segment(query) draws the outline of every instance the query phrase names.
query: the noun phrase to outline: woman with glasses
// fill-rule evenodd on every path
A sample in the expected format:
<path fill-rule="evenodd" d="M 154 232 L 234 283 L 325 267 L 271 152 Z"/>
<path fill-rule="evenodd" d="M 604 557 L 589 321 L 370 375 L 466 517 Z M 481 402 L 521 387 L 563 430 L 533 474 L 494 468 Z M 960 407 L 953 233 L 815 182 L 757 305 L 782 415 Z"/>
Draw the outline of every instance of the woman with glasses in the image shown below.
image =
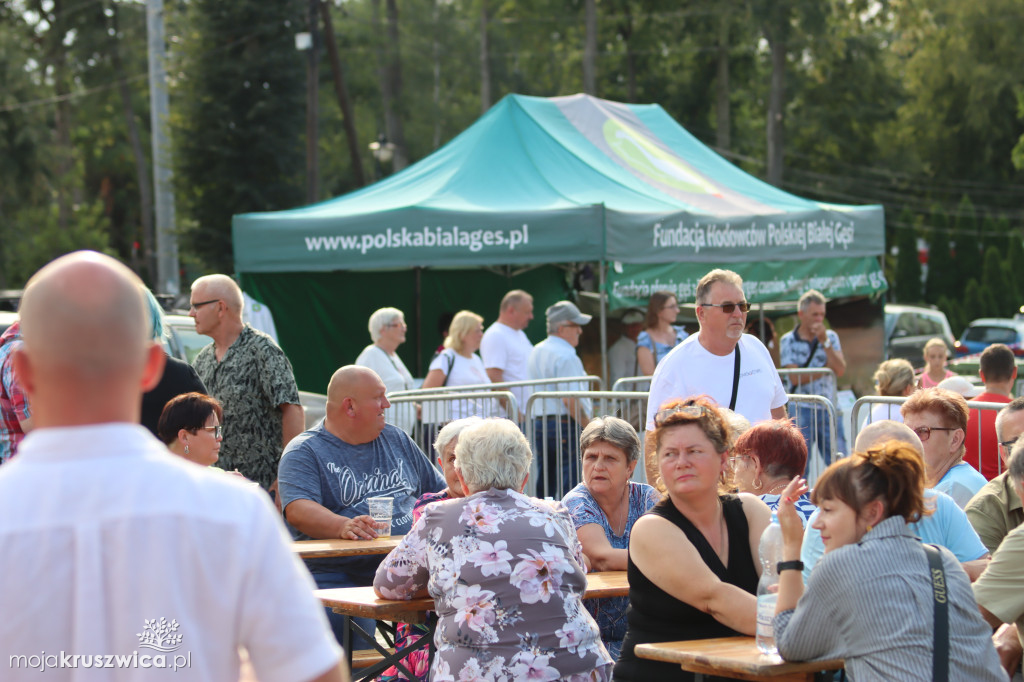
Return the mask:
<path fill-rule="evenodd" d="M 682 327 L 674 325 L 680 311 L 675 295 L 668 291 L 655 291 L 650 296 L 647 310 L 644 330 L 637 336 L 637 363 L 639 372 L 646 376 L 652 375 L 658 363 L 676 346 L 688 336 Z"/>
<path fill-rule="evenodd" d="M 761 534 L 770 521 L 770 510 L 757 497 L 743 493 L 736 495 L 723 493 L 728 463 L 729 428 L 716 404 L 705 396 L 667 402 L 654 416 L 655 427 L 647 432 L 647 450 L 657 453 L 658 472 L 667 496 L 633 526 L 627 561 L 630 605 L 628 626 L 614 674 L 616 680 L 693 680 L 695 674 L 682 671 L 678 665 L 647 660 L 634 655 L 636 644 L 755 634 L 756 592 L 761 566 L 755 559 Z"/>
<path fill-rule="evenodd" d="M 181 394 L 169 401 L 164 408 L 159 419 L 157 430 L 160 438 L 173 453 L 202 466 L 211 466 L 217 461 L 222 439 L 221 419 L 223 415 L 221 405 L 215 398 L 196 392 Z"/>
<path fill-rule="evenodd" d="M 812 496 L 820 511 L 812 527 L 820 531 L 826 552 L 803 585 L 801 555 L 804 527 L 791 501 L 807 490 L 804 480 L 794 479 L 785 489 L 778 513 L 784 543 L 774 627 L 775 641 L 783 659 L 804 661 L 843 659 L 851 680 L 929 681 L 938 679 L 987 681 L 1006 680 L 991 638 L 992 631 L 980 615 L 969 580 L 956 557 L 943 546 L 923 545 L 909 524 L 929 513 L 924 499 L 925 471 L 915 447 L 899 441 L 888 441 L 833 463 L 818 479 Z M 933 578 L 941 566 L 941 580 Z M 946 676 L 937 671 L 947 666 Z"/>
<path fill-rule="evenodd" d="M 730 460 L 734 483 L 739 491 L 757 495 L 772 510 L 777 510 L 781 497 L 781 492 L 795 476 L 803 475 L 808 457 L 806 441 L 800 429 L 789 418 L 762 422 L 752 427 L 737 439 Z M 807 492 L 795 501 L 796 508 L 805 524 L 815 510 Z"/>

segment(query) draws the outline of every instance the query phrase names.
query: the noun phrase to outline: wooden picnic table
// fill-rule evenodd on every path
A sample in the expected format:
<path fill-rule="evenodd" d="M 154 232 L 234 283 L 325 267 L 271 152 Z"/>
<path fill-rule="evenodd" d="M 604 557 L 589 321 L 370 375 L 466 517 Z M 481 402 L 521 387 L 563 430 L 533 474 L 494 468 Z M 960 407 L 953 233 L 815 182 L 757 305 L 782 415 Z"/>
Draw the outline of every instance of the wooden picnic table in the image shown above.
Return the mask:
<path fill-rule="evenodd" d="M 371 540 L 351 540 L 337 539 L 292 541 L 292 548 L 302 559 L 360 556 L 386 554 L 395 548 L 403 538 L 403 535 L 393 535 L 388 537 L 381 537 Z"/>
<path fill-rule="evenodd" d="M 742 680 L 786 682 L 813 682 L 816 672 L 828 670 L 837 670 L 843 667 L 843 660 L 834 660 L 810 662 L 797 662 L 785 661 L 778 656 L 765 655 L 759 650 L 753 637 L 740 636 L 712 639 L 640 644 L 635 647 L 637 657 L 677 664 L 687 671 L 697 673 L 699 681 L 702 675 L 710 675 Z"/>
<path fill-rule="evenodd" d="M 325 606 L 345 617 L 344 647 L 351 667 L 351 627 L 359 627 L 352 622 L 351 618 L 368 618 L 383 623 L 427 623 L 429 632 L 420 639 L 420 646 L 433 646 L 433 629 L 436 624 L 436 618 L 427 619 L 427 614 L 434 609 L 434 599 L 430 597 L 408 600 L 391 600 L 378 598 L 372 587 L 360 587 L 317 589 L 314 594 Z M 584 599 L 627 596 L 629 589 L 625 571 L 608 571 L 588 574 Z M 353 670 L 354 680 L 372 678 L 398 660 L 402 660 L 409 651 L 398 653 L 388 651 L 374 643 L 384 657 L 382 661 L 358 673 Z M 367 638 L 372 639 L 372 633 L 363 633 Z M 393 646 L 393 639 L 389 644 Z"/>

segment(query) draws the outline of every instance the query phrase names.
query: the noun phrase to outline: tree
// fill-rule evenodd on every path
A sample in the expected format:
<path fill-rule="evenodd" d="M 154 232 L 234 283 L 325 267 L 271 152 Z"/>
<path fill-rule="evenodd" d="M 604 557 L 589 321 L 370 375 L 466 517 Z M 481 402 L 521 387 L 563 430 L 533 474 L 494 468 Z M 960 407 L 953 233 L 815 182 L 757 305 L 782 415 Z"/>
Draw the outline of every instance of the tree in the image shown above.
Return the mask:
<path fill-rule="evenodd" d="M 958 290 L 963 290 L 968 279 L 972 276 L 977 276 L 981 273 L 982 257 L 981 245 L 978 233 L 978 220 L 973 204 L 968 196 L 964 195 L 959 203 L 953 222 L 953 239 L 955 243 L 956 267 L 948 273 L 953 281 L 952 286 Z"/>
<path fill-rule="evenodd" d="M 186 244 L 206 269 L 232 272 L 231 216 L 238 213 L 291 208 L 303 203 L 304 153 L 304 66 L 302 56 L 295 50 L 292 33 L 284 28 L 290 25 L 304 26 L 307 4 L 301 0 L 219 2 L 215 0 L 195 0 L 180 7 L 185 14 L 179 18 L 177 40 L 184 46 L 168 72 L 176 74 L 172 97 L 172 122 L 176 187 L 180 213 L 187 217 Z"/>
<path fill-rule="evenodd" d="M 942 296 L 946 296 L 952 300 L 959 300 L 962 290 L 958 290 L 949 286 L 950 274 L 953 266 L 945 214 L 940 208 L 935 208 L 932 214 L 931 232 L 928 238 L 929 244 L 928 267 L 925 285 L 925 297 L 927 302 L 936 304 Z"/>
<path fill-rule="evenodd" d="M 918 253 L 916 236 L 912 225 L 898 230 L 898 250 L 895 281 L 893 289 L 896 300 L 903 303 L 915 303 L 922 301 L 921 274 L 921 266 Z"/>
<path fill-rule="evenodd" d="M 945 296 L 943 296 L 938 300 L 937 307 L 944 312 L 950 324 L 954 337 L 959 338 L 967 324 L 968 320 L 965 316 L 963 307 L 960 303 Z"/>
<path fill-rule="evenodd" d="M 972 278 L 968 280 L 963 299 L 963 319 L 965 326 L 971 320 L 983 317 L 988 317 L 992 315 L 992 299 L 983 292 L 981 287 L 976 279 Z"/>
<path fill-rule="evenodd" d="M 981 269 L 981 289 L 989 297 L 990 303 L 989 313 L 998 317 L 1012 316 L 1019 303 L 1015 304 L 1014 292 L 1011 288 L 1010 282 L 1006 277 L 1006 272 L 1001 254 L 996 247 L 992 246 L 986 250 Z"/>

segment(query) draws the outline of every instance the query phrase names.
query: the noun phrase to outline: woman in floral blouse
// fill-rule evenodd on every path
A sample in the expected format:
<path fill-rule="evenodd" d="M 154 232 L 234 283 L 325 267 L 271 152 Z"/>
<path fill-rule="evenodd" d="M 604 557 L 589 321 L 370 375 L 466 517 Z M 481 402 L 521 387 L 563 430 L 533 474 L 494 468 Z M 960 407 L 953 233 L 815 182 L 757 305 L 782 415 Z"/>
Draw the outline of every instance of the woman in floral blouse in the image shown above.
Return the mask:
<path fill-rule="evenodd" d="M 435 682 L 482 678 L 498 681 L 528 679 L 538 682 L 561 680 L 604 682 L 610 678 L 612 660 L 600 640 L 597 625 L 581 603 L 586 584 L 582 549 L 567 512 L 521 494 L 533 458 L 528 442 L 515 424 L 505 419 L 489 419 L 462 432 L 456 448 L 456 474 L 468 494 L 465 498 L 431 504 L 398 546 L 379 567 L 373 584 L 381 598 L 408 599 L 428 594 L 433 597 L 439 620 L 435 636 L 436 653 L 430 677 Z"/>

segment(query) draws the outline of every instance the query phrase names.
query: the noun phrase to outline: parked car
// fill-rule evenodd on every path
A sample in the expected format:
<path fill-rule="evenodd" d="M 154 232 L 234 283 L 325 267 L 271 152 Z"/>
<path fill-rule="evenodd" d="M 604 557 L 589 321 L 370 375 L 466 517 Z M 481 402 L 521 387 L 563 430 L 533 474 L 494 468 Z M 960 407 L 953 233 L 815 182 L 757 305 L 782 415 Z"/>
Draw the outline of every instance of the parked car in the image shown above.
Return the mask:
<path fill-rule="evenodd" d="M 1024 356 L 1024 320 L 1005 318 L 981 318 L 971 322 L 964 331 L 956 345 L 955 351 L 961 355 L 967 355 L 981 353 L 989 346 L 996 343 L 1002 343 L 1006 345 L 1018 356 Z"/>
<path fill-rule="evenodd" d="M 901 358 L 907 359 L 916 368 L 924 367 L 923 349 L 928 340 L 937 337 L 945 341 L 952 356 L 956 341 L 944 312 L 935 308 L 920 307 L 897 304 L 886 304 L 884 310 L 885 354 L 886 359 Z"/>

